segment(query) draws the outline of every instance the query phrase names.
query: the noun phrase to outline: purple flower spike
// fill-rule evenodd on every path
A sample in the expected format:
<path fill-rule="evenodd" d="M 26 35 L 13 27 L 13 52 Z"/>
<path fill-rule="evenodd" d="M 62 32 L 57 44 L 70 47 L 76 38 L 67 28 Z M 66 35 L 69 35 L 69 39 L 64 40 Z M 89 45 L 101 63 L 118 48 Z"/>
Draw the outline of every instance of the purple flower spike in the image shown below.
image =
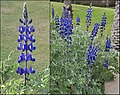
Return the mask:
<path fill-rule="evenodd" d="M 23 10 L 23 19 L 24 20 L 20 19 L 19 20 L 21 24 L 22 22 L 23 26 L 19 26 L 19 29 L 18 30 L 20 34 L 18 40 L 17 40 L 19 43 L 19 47 L 18 45 L 17 49 L 22 51 L 22 52 L 18 58 L 18 63 L 26 62 L 25 63 L 25 68 L 18 67 L 18 70 L 17 68 L 16 73 L 21 74 L 19 75 L 23 75 L 24 73 L 25 77 L 25 83 L 24 85 L 26 85 L 27 82 L 26 81 L 27 81 L 31 80 L 27 78 L 27 75 L 31 74 L 29 73 L 33 74 L 35 73 L 35 69 L 34 71 L 31 67 L 29 71 L 29 68 L 27 67 L 28 65 L 27 66 L 28 62 L 29 61 L 35 61 L 35 58 L 33 58 L 32 54 L 29 54 L 28 51 L 32 51 L 31 52 L 37 48 L 33 45 L 33 42 L 35 42 L 35 39 L 33 35 L 32 36 L 32 32 L 35 32 L 35 30 L 33 26 L 30 26 L 28 25 L 32 23 L 32 19 L 29 20 L 28 18 L 28 14 L 27 7 L 26 3 L 24 3 Z"/>
<path fill-rule="evenodd" d="M 54 14 L 54 8 L 52 4 L 52 17 L 54 20 L 54 16 L 55 12 Z"/>
<path fill-rule="evenodd" d="M 91 2 L 90 7 L 91 8 L 88 8 L 86 16 L 86 30 L 88 33 L 88 30 L 91 25 L 92 13 L 92 7 L 91 9 L 92 4 Z"/>
<path fill-rule="evenodd" d="M 106 44 L 104 52 L 109 52 L 112 47 L 111 45 L 111 41 L 110 38 L 106 37 Z"/>
<path fill-rule="evenodd" d="M 97 23 L 94 25 L 94 29 L 93 29 L 90 37 L 92 41 L 94 39 L 98 32 L 98 30 L 100 25 L 101 24 Z"/>
<path fill-rule="evenodd" d="M 97 52 L 99 51 L 99 47 L 92 44 L 91 44 L 88 49 L 87 55 L 87 59 L 86 59 L 89 65 L 94 63 L 94 61 L 96 61 Z"/>
<path fill-rule="evenodd" d="M 59 32 L 61 36 L 61 39 L 62 37 L 64 41 L 69 45 L 71 45 L 72 41 L 71 43 L 71 40 L 68 39 L 70 38 L 72 33 L 74 33 L 72 31 L 73 27 L 72 23 L 72 19 L 69 11 L 63 8 L 62 18 L 61 16 L 60 20 L 60 24 L 59 22 L 60 26 L 60 32 Z"/>

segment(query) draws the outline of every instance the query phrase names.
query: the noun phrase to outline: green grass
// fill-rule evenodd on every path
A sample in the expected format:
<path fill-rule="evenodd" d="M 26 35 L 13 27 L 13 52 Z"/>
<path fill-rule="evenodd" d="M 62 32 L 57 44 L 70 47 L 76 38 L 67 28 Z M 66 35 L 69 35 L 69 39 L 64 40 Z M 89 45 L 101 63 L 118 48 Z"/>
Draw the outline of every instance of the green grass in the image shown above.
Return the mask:
<path fill-rule="evenodd" d="M 90 33 L 92 31 L 93 27 L 96 22 L 100 23 L 102 18 L 102 16 L 104 12 L 104 9 L 106 11 L 107 19 L 106 23 L 107 21 L 105 33 L 106 34 L 110 35 L 111 33 L 112 27 L 114 16 L 114 9 L 110 8 L 96 7 L 92 6 L 93 10 L 92 25 L 90 27 Z M 86 22 L 86 16 L 87 10 L 89 7 L 90 6 L 80 5 L 72 4 L 73 12 L 73 22 L 75 25 L 76 18 L 79 14 L 81 21 L 80 25 L 81 23 L 81 27 L 83 31 L 84 30 L 86 29 L 86 25 L 85 20 Z M 60 18 L 61 16 L 62 10 L 62 6 L 65 4 L 61 3 L 51 2 L 51 7 L 53 5 L 55 10 L 55 14 L 58 14 Z"/>
<path fill-rule="evenodd" d="M 26 1 L 28 9 L 29 14 L 28 18 L 33 20 L 32 26 L 33 24 L 34 26 L 36 31 L 33 34 L 36 40 L 36 42 L 34 43 L 37 48 L 36 50 L 32 52 L 32 54 L 36 59 L 36 61 L 34 62 L 28 62 L 28 66 L 30 66 L 31 64 L 36 71 L 35 77 L 37 75 L 37 71 L 38 72 L 47 67 L 48 67 L 49 63 L 49 2 L 47 1 Z M 19 44 L 17 41 L 19 35 L 18 28 L 21 24 L 22 25 L 19 21 L 19 18 L 23 18 L 22 14 L 23 8 L 23 1 L 1 1 L 1 58 L 0 60 L 5 60 L 11 51 L 14 50 L 15 52 L 14 56 L 13 54 L 13 59 L 9 62 L 6 63 L 9 64 L 18 64 L 17 62 L 19 54 L 22 52 L 20 50 L 19 52 L 16 48 Z M 13 76 L 15 76 L 17 77 L 18 75 L 14 72 Z M 22 64 L 24 64 L 23 62 Z"/>

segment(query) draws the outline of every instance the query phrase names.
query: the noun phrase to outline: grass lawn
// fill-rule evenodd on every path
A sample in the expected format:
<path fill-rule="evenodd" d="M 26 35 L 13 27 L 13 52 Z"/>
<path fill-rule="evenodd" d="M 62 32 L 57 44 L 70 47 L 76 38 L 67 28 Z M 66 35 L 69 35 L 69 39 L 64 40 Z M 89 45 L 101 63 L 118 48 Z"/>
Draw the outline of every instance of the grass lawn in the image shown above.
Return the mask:
<path fill-rule="evenodd" d="M 33 20 L 32 26 L 33 24 L 34 26 L 36 31 L 33 34 L 36 40 L 37 41 L 33 44 L 38 48 L 36 50 L 32 52 L 33 57 L 37 58 L 35 62 L 28 62 L 28 66 L 31 66 L 31 64 L 36 71 L 36 74 L 33 74 L 36 76 L 39 71 L 46 68 L 49 64 L 49 2 L 47 1 L 26 1 L 28 9 L 29 14 L 28 18 Z M 10 61 L 6 63 L 9 64 L 18 64 L 17 62 L 19 54 L 22 52 L 20 50 L 19 52 L 16 48 L 19 44 L 17 41 L 19 35 L 18 28 L 21 24 L 22 25 L 19 21 L 19 18 L 23 18 L 22 14 L 23 8 L 23 1 L 1 1 L 1 59 L 2 61 L 5 60 L 11 51 L 14 50 L 13 59 Z M 19 75 L 14 72 L 13 77 L 16 76 L 16 77 Z M 24 64 L 23 62 L 22 64 Z"/>
<path fill-rule="evenodd" d="M 106 35 L 107 34 L 110 35 L 111 33 L 112 26 L 114 17 L 114 9 L 110 8 L 96 7 L 92 6 L 93 10 L 93 14 L 92 12 L 93 16 L 92 19 L 92 23 L 89 30 L 90 30 L 90 33 L 92 31 L 93 27 L 96 22 L 100 23 L 102 18 L 102 16 L 104 12 L 105 9 L 106 12 L 107 19 L 106 24 L 107 22 L 106 26 L 106 30 L 104 31 Z M 86 22 L 86 18 L 87 8 L 88 10 L 89 6 L 82 5 L 72 4 L 73 12 L 73 22 L 75 25 L 76 18 L 79 14 L 81 21 L 80 25 L 81 23 L 81 27 L 83 31 L 84 30 L 86 29 L 86 25 L 85 20 Z M 62 3 L 51 2 L 51 7 L 53 5 L 55 10 L 55 14 L 56 14 L 60 15 L 58 16 L 61 17 L 62 7 L 64 4 Z"/>

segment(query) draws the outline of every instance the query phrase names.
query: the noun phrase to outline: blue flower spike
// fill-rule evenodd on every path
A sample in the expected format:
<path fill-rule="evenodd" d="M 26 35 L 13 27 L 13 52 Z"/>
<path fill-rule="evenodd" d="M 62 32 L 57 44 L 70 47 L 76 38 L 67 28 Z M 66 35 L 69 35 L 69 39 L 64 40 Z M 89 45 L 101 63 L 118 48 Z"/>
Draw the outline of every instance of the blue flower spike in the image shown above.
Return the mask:
<path fill-rule="evenodd" d="M 21 68 L 20 65 L 16 71 L 16 73 L 20 74 L 21 75 L 25 75 L 25 83 L 24 85 L 26 86 L 27 81 L 31 80 L 27 78 L 27 75 L 30 75 L 30 73 L 33 74 L 35 73 L 35 69 L 34 71 L 30 66 L 30 69 L 27 68 L 29 68 L 28 65 L 28 61 L 35 61 L 35 58 L 33 58 L 32 54 L 29 53 L 36 49 L 36 47 L 32 44 L 36 41 L 32 33 L 36 31 L 35 30 L 34 26 L 29 26 L 29 24 L 32 24 L 32 19 L 28 20 L 28 12 L 26 3 L 24 3 L 23 10 L 23 19 L 20 18 L 19 20 L 22 25 L 23 23 L 23 26 L 19 26 L 18 30 L 20 34 L 19 33 L 19 37 L 17 41 L 19 42 L 19 47 L 18 45 L 17 49 L 22 51 L 22 52 L 18 58 L 18 61 L 19 65 L 23 63 L 24 61 L 25 63 L 25 68 Z"/>
<path fill-rule="evenodd" d="M 90 37 L 91 41 L 92 39 L 93 41 L 96 36 L 97 35 L 100 24 L 98 23 L 95 24 Z"/>
<path fill-rule="evenodd" d="M 86 58 L 88 65 L 88 67 L 91 67 L 89 69 L 93 68 L 92 67 L 92 63 L 93 65 L 96 60 L 97 54 L 97 53 L 99 50 L 99 46 L 95 46 L 95 45 L 91 43 L 88 49 L 87 56 L 87 60 Z"/>
<path fill-rule="evenodd" d="M 52 6 L 52 19 L 54 19 L 54 14 L 55 16 L 53 4 Z"/>
<path fill-rule="evenodd" d="M 90 3 L 90 6 L 87 11 L 86 18 L 86 32 L 88 32 L 88 30 L 91 25 L 92 14 L 92 10 L 91 6 L 92 8 L 92 3 Z"/>
<path fill-rule="evenodd" d="M 63 8 L 62 17 L 60 19 L 60 34 L 61 36 L 68 45 L 71 45 L 72 43 L 72 37 L 71 36 L 73 27 L 72 23 L 72 19 L 70 15 L 70 12 L 66 9 Z"/>
<path fill-rule="evenodd" d="M 106 16 L 106 12 L 104 10 L 104 14 L 103 14 L 100 26 L 101 38 L 103 34 L 104 29 L 105 31 L 106 21 L 107 17 Z"/>
<path fill-rule="evenodd" d="M 106 45 L 104 51 L 105 52 L 109 52 L 112 47 L 111 45 L 111 41 L 110 38 L 106 37 Z"/>
<path fill-rule="evenodd" d="M 62 39 L 66 44 L 65 48 L 66 47 L 65 53 L 66 55 L 66 63 L 70 62 L 69 61 L 69 59 L 67 55 L 69 51 L 68 50 L 69 46 L 70 47 L 72 43 L 72 36 L 71 36 L 73 32 L 73 25 L 72 21 L 73 19 L 71 17 L 70 11 L 63 7 L 62 14 L 62 15 L 59 20 L 59 32 L 60 36 Z"/>

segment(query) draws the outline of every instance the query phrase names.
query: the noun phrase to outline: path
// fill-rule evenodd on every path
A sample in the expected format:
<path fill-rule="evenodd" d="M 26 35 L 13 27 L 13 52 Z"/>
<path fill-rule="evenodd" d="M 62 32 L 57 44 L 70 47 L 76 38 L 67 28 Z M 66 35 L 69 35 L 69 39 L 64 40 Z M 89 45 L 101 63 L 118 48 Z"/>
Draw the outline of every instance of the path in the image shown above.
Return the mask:
<path fill-rule="evenodd" d="M 115 80 L 109 82 L 105 82 L 105 94 L 119 94 L 119 75 L 116 75 L 116 76 Z"/>

